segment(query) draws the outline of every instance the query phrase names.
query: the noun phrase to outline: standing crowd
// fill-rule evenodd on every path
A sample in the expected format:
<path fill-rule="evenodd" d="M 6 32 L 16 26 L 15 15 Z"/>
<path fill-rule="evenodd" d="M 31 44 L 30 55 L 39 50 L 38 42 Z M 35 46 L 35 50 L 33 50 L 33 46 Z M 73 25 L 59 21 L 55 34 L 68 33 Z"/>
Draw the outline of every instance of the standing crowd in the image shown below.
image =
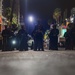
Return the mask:
<path fill-rule="evenodd" d="M 2 45 L 2 51 L 12 51 L 13 49 L 11 42 L 14 37 L 17 41 L 16 43 L 17 45 L 16 44 L 16 49 L 18 49 L 20 51 L 28 51 L 28 34 L 26 30 L 25 26 L 22 25 L 21 28 L 16 35 L 16 38 L 14 32 L 7 26 L 5 26 L 5 28 L 2 32 L 2 38 L 3 36 Z M 33 34 L 31 34 L 34 40 L 34 42 L 33 47 L 34 51 L 44 51 L 44 33 L 43 28 L 41 24 L 39 24 L 36 26 L 35 27 L 32 33 Z M 53 50 L 58 50 L 58 39 L 59 31 L 56 26 L 58 25 L 54 24 L 52 30 L 51 28 L 49 35 L 48 33 L 49 39 L 49 51 L 50 49 Z M 75 26 L 70 29 L 67 29 L 67 31 L 64 35 L 66 41 L 65 42 L 65 50 L 69 50 L 68 49 L 70 50 L 74 48 L 75 40 Z"/>

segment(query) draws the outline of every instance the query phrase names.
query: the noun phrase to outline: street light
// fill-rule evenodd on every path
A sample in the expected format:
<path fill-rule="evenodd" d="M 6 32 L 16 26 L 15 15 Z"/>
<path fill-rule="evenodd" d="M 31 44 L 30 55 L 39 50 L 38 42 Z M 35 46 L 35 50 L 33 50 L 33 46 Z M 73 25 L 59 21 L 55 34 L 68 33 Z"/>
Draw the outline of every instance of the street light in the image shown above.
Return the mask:
<path fill-rule="evenodd" d="M 33 16 L 29 16 L 28 18 L 29 22 L 33 22 L 34 20 Z"/>

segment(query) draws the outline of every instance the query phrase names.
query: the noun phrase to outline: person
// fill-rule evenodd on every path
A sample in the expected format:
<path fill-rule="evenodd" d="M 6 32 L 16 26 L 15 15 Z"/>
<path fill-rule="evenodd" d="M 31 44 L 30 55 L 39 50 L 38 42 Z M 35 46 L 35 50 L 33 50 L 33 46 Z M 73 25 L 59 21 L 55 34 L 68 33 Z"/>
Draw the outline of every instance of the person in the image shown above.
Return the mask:
<path fill-rule="evenodd" d="M 74 25 L 70 30 L 71 41 L 71 45 L 69 46 L 71 46 L 71 50 L 73 50 L 75 46 L 75 23 Z"/>
<path fill-rule="evenodd" d="M 18 36 L 20 41 L 19 44 L 20 42 L 19 49 L 20 51 L 24 51 L 23 50 L 27 51 L 28 50 L 28 46 L 27 42 L 28 40 L 28 36 L 26 35 L 28 35 L 26 31 L 24 26 L 22 25 L 20 30 L 18 32 Z"/>
<path fill-rule="evenodd" d="M 64 35 L 65 39 L 65 50 L 71 50 L 72 46 L 71 48 L 71 40 L 70 29 L 67 29 L 67 30 Z"/>
<path fill-rule="evenodd" d="M 44 51 L 43 44 L 43 34 L 41 30 L 39 28 L 36 32 L 36 36 L 35 34 L 36 38 L 36 45 L 35 50 L 39 49 L 37 50 L 40 51 L 40 50 Z"/>
<path fill-rule="evenodd" d="M 2 51 L 6 51 L 10 50 L 9 47 L 9 39 L 11 35 L 10 30 L 9 30 L 7 25 L 6 25 L 4 30 L 2 32 L 3 42 L 3 46 Z"/>
<path fill-rule="evenodd" d="M 56 27 L 56 23 L 55 25 L 54 23 L 53 28 L 50 32 L 48 36 L 49 36 L 50 39 L 49 43 L 50 41 L 50 49 L 54 50 L 58 50 L 58 37 L 59 31 Z"/>
<path fill-rule="evenodd" d="M 35 28 L 33 32 L 34 44 L 34 51 L 40 50 L 39 51 L 41 50 L 44 51 L 43 44 L 43 33 L 42 29 L 40 25 L 39 24 L 36 30 Z"/>

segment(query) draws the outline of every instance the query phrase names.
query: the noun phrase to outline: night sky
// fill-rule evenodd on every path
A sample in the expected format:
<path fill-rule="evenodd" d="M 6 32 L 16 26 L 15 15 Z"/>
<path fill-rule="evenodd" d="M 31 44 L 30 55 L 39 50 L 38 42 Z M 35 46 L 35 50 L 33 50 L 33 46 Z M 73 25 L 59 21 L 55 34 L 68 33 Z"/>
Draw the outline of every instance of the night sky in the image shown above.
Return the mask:
<path fill-rule="evenodd" d="M 26 0 L 21 0 L 21 11 L 24 16 L 27 11 L 27 14 L 34 14 L 38 16 L 39 17 L 43 18 L 47 18 L 51 17 L 55 8 L 61 8 L 62 12 L 66 9 L 68 10 L 68 15 L 69 17 L 71 8 L 75 7 L 75 0 L 27 0 L 27 3 Z"/>
<path fill-rule="evenodd" d="M 74 6 L 75 8 L 75 0 L 20 0 L 21 2 L 20 1 L 21 7 L 21 14 L 24 15 L 27 13 L 28 14 L 33 14 L 39 17 L 46 18 L 47 18 L 51 17 L 55 8 L 61 8 L 62 13 L 66 8 L 68 11 L 68 18 L 70 15 L 70 11 Z M 11 0 L 4 0 L 5 4 L 5 8 L 7 6 L 9 6 L 9 1 Z"/>
<path fill-rule="evenodd" d="M 47 21 L 48 23 L 48 19 L 52 19 L 53 15 L 53 13 L 54 9 L 59 8 L 61 8 L 62 13 L 63 13 L 66 8 L 68 12 L 67 16 L 68 15 L 67 17 L 69 17 L 71 12 L 70 10 L 74 7 L 75 7 L 75 0 L 27 0 L 27 3 L 26 0 L 21 0 L 21 12 L 26 18 L 26 12 L 28 14 L 32 14 L 33 16 L 33 14 L 42 19 L 43 19 L 43 23 L 42 23 L 45 29 L 49 28 L 48 25 Z M 63 16 L 64 15 L 62 15 L 62 16 Z M 30 28 L 31 28 L 31 27 L 30 26 Z"/>
<path fill-rule="evenodd" d="M 70 10 L 74 7 L 75 7 L 75 0 L 20 0 L 21 8 L 21 15 L 25 16 L 24 17 L 24 21 L 26 17 L 26 15 L 30 15 L 31 14 L 37 17 L 37 18 L 41 18 L 43 21 L 43 23 L 42 23 L 45 29 L 49 28 L 48 25 L 49 27 L 48 23 L 48 20 L 51 19 L 52 19 L 53 15 L 53 13 L 54 9 L 59 8 L 61 8 L 62 13 L 63 13 L 66 8 L 68 12 L 68 16 L 66 17 L 69 17 L 71 12 Z M 9 0 L 4 0 L 5 2 L 5 3 L 6 6 L 4 7 L 9 6 Z M 28 29 L 31 33 L 30 29 L 31 30 L 30 28 L 32 28 L 30 24 L 30 27 L 27 23 L 26 26 L 28 26 L 27 29 L 28 27 L 27 31 Z M 63 16 L 64 15 L 62 15 L 62 16 Z M 26 24 L 26 21 L 25 22 Z"/>

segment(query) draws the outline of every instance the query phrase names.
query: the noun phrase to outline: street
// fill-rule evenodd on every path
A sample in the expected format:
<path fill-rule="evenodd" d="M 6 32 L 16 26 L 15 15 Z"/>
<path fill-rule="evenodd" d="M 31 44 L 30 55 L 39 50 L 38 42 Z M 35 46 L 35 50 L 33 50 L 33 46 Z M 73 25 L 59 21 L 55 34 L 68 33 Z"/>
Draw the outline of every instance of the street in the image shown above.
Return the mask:
<path fill-rule="evenodd" d="M 0 52 L 0 75 L 75 75 L 75 51 L 69 51 L 71 50 L 65 51 L 66 50 L 55 51 L 49 50 L 51 51 L 47 50 L 43 51 L 45 52 L 41 51 L 36 51 L 28 50 L 30 51 L 26 51 L 18 52 L 20 51 L 15 51 L 9 52 L 11 51 L 5 52 Z"/>

